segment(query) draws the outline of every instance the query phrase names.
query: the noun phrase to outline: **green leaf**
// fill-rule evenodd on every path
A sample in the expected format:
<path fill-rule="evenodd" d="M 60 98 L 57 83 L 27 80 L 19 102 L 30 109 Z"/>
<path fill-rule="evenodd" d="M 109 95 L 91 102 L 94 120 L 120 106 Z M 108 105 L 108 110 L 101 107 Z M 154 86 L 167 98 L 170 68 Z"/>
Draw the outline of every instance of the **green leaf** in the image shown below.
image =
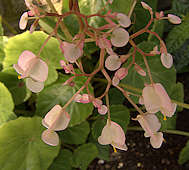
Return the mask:
<path fill-rule="evenodd" d="M 174 67 L 173 67 L 170 69 L 165 68 L 162 64 L 160 60 L 160 56 L 158 55 L 151 57 L 147 57 L 149 67 L 151 72 L 152 78 L 155 83 L 161 83 L 167 91 L 169 95 L 171 91 L 170 87 L 172 87 L 176 82 L 176 71 Z M 130 69 L 128 74 L 125 79 L 122 80 L 121 83 L 125 84 L 138 88 L 142 90 L 144 88 L 144 84 L 147 83 L 147 84 L 151 84 L 150 81 L 146 67 L 143 60 L 143 57 L 137 52 L 135 56 L 135 61 L 146 73 L 147 74 L 146 77 L 139 75 L 133 67 Z M 144 41 L 138 45 L 138 47 L 146 52 L 150 52 L 153 48 L 156 45 L 152 42 L 148 42 Z M 127 67 L 128 63 L 129 63 L 131 62 L 130 58 L 127 64 L 124 64 L 124 67 Z"/>
<path fill-rule="evenodd" d="M 0 82 L 0 126 L 3 123 L 16 118 L 16 116 L 13 112 L 14 106 L 13 100 L 11 94 L 8 90 L 3 83 Z"/>
<path fill-rule="evenodd" d="M 170 31 L 166 40 L 166 44 L 167 46 L 168 52 L 173 54 L 175 58 L 174 57 L 175 61 L 176 69 L 179 71 L 185 66 L 189 64 L 189 13 L 185 18 L 183 22 L 180 25 L 176 26 Z"/>
<path fill-rule="evenodd" d="M 91 161 L 97 157 L 98 153 L 98 151 L 95 145 L 91 143 L 87 143 L 87 144 L 82 145 L 75 150 L 73 156 L 73 166 L 77 168 L 81 168 L 81 170 L 86 170 L 88 165 L 89 165 Z"/>
<path fill-rule="evenodd" d="M 119 104 L 123 104 L 123 103 L 125 99 L 125 98 L 121 92 L 116 88 L 110 88 L 109 93 L 110 106 L 111 105 L 116 104 L 114 105 Z"/>
<path fill-rule="evenodd" d="M 179 164 L 183 164 L 189 160 L 189 140 L 186 144 L 186 145 L 181 151 L 179 155 L 179 159 L 178 162 Z"/>
<path fill-rule="evenodd" d="M 64 76 L 63 81 L 62 79 L 60 84 L 60 82 L 47 87 L 38 95 L 36 107 L 36 114 L 41 116 L 45 116 L 45 115 L 51 108 L 57 104 L 59 104 L 62 106 L 64 106 L 73 95 L 83 86 L 85 81 L 86 81 L 86 78 L 82 77 L 77 77 L 74 79 L 75 85 L 72 87 L 67 85 L 63 85 L 63 84 L 69 76 Z M 93 106 L 91 103 L 85 104 L 79 103 L 72 101 L 70 105 L 68 106 L 66 110 L 67 110 L 71 117 L 71 120 L 69 124 L 70 127 L 75 125 L 79 124 L 84 121 L 88 118 L 88 116 L 92 114 Z M 86 93 L 86 90 L 85 90 L 80 93 Z M 89 87 L 92 92 L 92 88 L 90 85 Z"/>
<path fill-rule="evenodd" d="M 124 132 L 126 132 L 127 127 L 130 121 L 130 114 L 128 108 L 123 105 L 112 105 L 110 106 L 111 120 L 117 123 L 123 128 Z M 101 134 L 102 130 L 106 123 L 107 119 L 107 115 L 105 116 L 99 116 L 99 117 L 92 125 L 92 132 L 94 139 L 97 139 Z"/>
<path fill-rule="evenodd" d="M 65 130 L 61 132 L 60 131 L 60 136 L 63 142 L 63 143 L 72 144 L 81 144 L 85 143 L 86 140 L 90 131 L 89 123 L 86 121 L 78 125 L 71 127 L 70 127 Z"/>
<path fill-rule="evenodd" d="M 173 0 L 172 4 L 172 8 L 171 10 L 174 14 L 183 15 L 187 15 L 185 14 L 189 13 L 189 1 L 187 0 Z"/>
<path fill-rule="evenodd" d="M 50 146 L 44 143 L 41 139 L 41 135 L 44 129 L 41 124 L 42 119 L 38 117 L 28 118 L 19 117 L 18 119 L 7 122 L 9 123 L 3 124 L 0 128 L 0 156 L 1 154 L 0 161 L 1 169 L 6 170 L 11 170 L 15 169 L 24 170 L 28 169 L 33 170 L 45 170 L 49 167 L 53 160 L 58 154 L 59 148 L 59 146 L 55 147 Z"/>
<path fill-rule="evenodd" d="M 27 92 L 25 84 L 23 80 L 19 79 L 18 80 L 18 76 L 17 74 L 13 68 L 8 68 L 10 69 L 7 69 L 2 72 L 0 72 L 0 81 L 8 88 L 12 95 L 13 100 L 15 104 L 16 105 L 21 104 L 25 100 Z"/>
<path fill-rule="evenodd" d="M 67 149 L 63 149 L 61 150 L 60 151 L 60 152 L 58 156 L 53 162 L 48 170 L 72 170 L 72 152 Z"/>
<path fill-rule="evenodd" d="M 5 47 L 5 52 L 6 56 L 3 62 L 4 69 L 9 67 L 16 63 L 20 55 L 24 50 L 28 50 L 33 52 L 36 56 L 37 55 L 41 47 L 45 41 L 48 36 L 48 35 L 40 31 L 37 31 L 31 34 L 28 31 L 21 34 L 15 36 L 9 39 L 8 42 Z M 57 78 L 57 74 L 55 69 L 61 68 L 59 61 L 62 59 L 62 54 L 59 48 L 59 42 L 55 38 L 51 38 L 46 45 L 41 53 L 40 57 L 48 64 L 49 68 L 49 73 L 46 85 L 48 85 L 54 82 Z"/>
<path fill-rule="evenodd" d="M 171 93 L 170 94 L 170 98 L 173 100 L 177 100 L 175 101 L 182 102 L 183 104 L 184 100 L 184 88 L 182 83 L 178 82 L 177 84 L 173 85 L 171 89 L 172 89 Z M 183 108 L 179 106 L 177 106 L 177 111 L 179 111 L 179 112 L 183 110 Z"/>

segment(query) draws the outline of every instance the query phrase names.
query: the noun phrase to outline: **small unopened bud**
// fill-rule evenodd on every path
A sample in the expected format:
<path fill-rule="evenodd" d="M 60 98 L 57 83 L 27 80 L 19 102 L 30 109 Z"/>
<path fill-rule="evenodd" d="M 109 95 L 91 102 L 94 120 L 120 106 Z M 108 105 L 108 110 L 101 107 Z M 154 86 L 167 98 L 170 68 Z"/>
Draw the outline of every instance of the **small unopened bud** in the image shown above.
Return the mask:
<path fill-rule="evenodd" d="M 181 23 L 181 19 L 177 16 L 172 14 L 168 14 L 168 18 L 169 22 L 173 23 L 174 24 L 180 24 Z"/>

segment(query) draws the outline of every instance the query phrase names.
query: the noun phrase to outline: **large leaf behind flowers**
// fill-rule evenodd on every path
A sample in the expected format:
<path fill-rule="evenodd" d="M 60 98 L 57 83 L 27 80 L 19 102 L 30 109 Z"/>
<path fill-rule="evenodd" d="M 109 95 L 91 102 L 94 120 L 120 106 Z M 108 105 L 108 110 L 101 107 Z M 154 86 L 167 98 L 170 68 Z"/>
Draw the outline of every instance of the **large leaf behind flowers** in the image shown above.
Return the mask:
<path fill-rule="evenodd" d="M 28 31 L 21 34 L 15 36 L 9 39 L 7 45 L 6 43 L 5 52 L 6 56 L 3 62 L 3 67 L 6 68 L 11 66 L 14 64 L 16 64 L 19 57 L 24 50 L 28 50 L 32 52 L 36 55 L 37 55 L 41 47 L 45 41 L 48 36 L 48 35 L 41 31 L 37 31 L 30 34 Z M 59 42 L 55 38 L 51 38 L 46 45 L 41 53 L 40 57 L 48 64 L 49 68 L 49 73 L 48 78 L 46 82 L 46 84 L 50 84 L 56 80 L 58 76 L 55 69 L 60 68 L 60 64 L 59 62 L 62 58 L 62 54 L 59 47 Z"/>
<path fill-rule="evenodd" d="M 13 99 L 12 98 L 11 94 L 8 90 L 3 83 L 0 82 L 0 126 L 3 123 L 16 118 L 16 116 L 13 111 L 14 107 Z"/>
<path fill-rule="evenodd" d="M 0 163 L 0 169 L 3 170 L 14 170 L 12 169 L 21 170 L 45 170 L 49 167 L 53 160 L 58 154 L 59 148 L 59 146 L 55 147 L 50 146 L 44 143 L 41 139 L 41 135 L 44 129 L 45 129 L 41 124 L 42 119 L 38 117 L 29 118 L 25 118 L 21 117 L 20 118 L 8 122 L 0 127 Z"/>
<path fill-rule="evenodd" d="M 64 106 L 67 102 L 79 89 L 79 88 L 83 86 L 86 80 L 86 78 L 82 77 L 77 77 L 74 79 L 75 85 L 72 87 L 67 85 L 63 85 L 63 82 L 66 82 L 64 81 L 70 77 L 68 76 L 64 76 L 61 80 L 54 84 L 46 88 L 38 95 L 36 107 L 37 108 L 36 113 L 37 114 L 43 116 L 45 116 L 48 111 L 53 108 L 56 104 L 61 104 L 59 105 Z M 88 116 L 92 114 L 93 106 L 91 103 L 85 104 L 72 101 L 72 103 L 68 106 L 67 111 L 70 115 L 71 116 L 71 120 L 69 124 L 69 126 L 73 126 L 79 124 L 87 119 Z M 91 91 L 92 91 L 92 87 L 90 86 L 89 86 Z M 86 92 L 86 90 L 80 93 Z"/>

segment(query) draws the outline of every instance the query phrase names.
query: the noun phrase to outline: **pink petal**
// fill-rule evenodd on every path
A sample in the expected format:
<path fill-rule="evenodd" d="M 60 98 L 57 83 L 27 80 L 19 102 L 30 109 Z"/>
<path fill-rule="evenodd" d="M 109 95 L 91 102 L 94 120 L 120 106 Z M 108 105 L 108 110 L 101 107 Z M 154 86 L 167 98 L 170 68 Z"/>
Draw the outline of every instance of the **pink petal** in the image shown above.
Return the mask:
<path fill-rule="evenodd" d="M 168 68 L 168 69 L 172 67 L 173 63 L 173 59 L 172 55 L 168 53 L 166 54 L 167 53 L 162 53 L 161 56 L 161 61 L 164 67 Z"/>
<path fill-rule="evenodd" d="M 152 133 L 155 133 L 160 129 L 161 125 L 160 121 L 159 120 L 155 114 L 145 114 L 144 116 L 143 114 L 143 119 L 145 119 L 145 120 L 148 125 L 148 126 Z M 147 130 L 145 136 L 146 137 L 150 136 L 150 134 L 148 134 Z"/>
<path fill-rule="evenodd" d="M 70 117 L 68 113 L 62 110 L 62 107 L 59 105 L 55 105 L 46 115 L 43 122 L 42 123 L 45 127 L 48 126 L 48 128 L 52 126 L 52 129 L 56 131 L 58 131 L 66 129 L 70 121 Z"/>
<path fill-rule="evenodd" d="M 108 110 L 107 106 L 103 105 L 100 105 L 102 106 L 98 108 L 98 113 L 102 115 L 105 115 L 106 114 Z"/>
<path fill-rule="evenodd" d="M 23 51 L 21 55 L 19 57 L 18 62 L 18 66 L 25 72 L 31 68 L 31 65 L 33 65 L 33 62 L 34 64 L 37 58 L 32 52 L 25 50 L 27 51 Z"/>
<path fill-rule="evenodd" d="M 21 66 L 20 68 L 18 64 L 14 64 L 13 67 L 16 71 L 18 73 L 22 75 L 23 73 L 24 75 L 24 70 L 22 70 Z"/>
<path fill-rule="evenodd" d="M 36 93 L 40 92 L 44 87 L 44 83 L 43 82 L 39 82 L 32 80 L 34 79 L 28 78 L 26 80 L 26 87 L 33 92 Z"/>
<path fill-rule="evenodd" d="M 174 112 L 175 110 L 175 104 L 174 106 L 172 102 L 171 101 L 171 100 L 168 95 L 164 88 L 160 83 L 156 83 L 155 85 L 154 83 L 154 87 L 155 91 L 159 97 L 161 104 L 161 111 L 162 109 L 164 113 L 165 111 L 165 115 L 169 117 L 172 116 L 172 114 L 174 114 L 173 110 Z M 170 114 L 171 112 L 171 115 Z"/>
<path fill-rule="evenodd" d="M 146 109 L 149 113 L 155 113 L 159 111 L 161 106 L 161 101 L 159 96 L 156 92 L 154 88 L 155 87 L 150 86 L 146 86 L 143 90 L 142 95 L 144 100 L 144 104 Z"/>
<path fill-rule="evenodd" d="M 125 143 L 125 134 L 123 130 L 120 125 L 112 121 L 111 120 L 111 125 L 112 139 L 113 142 L 119 144 L 120 145 L 124 145 Z"/>
<path fill-rule="evenodd" d="M 117 17 L 118 21 L 118 22 L 121 26 L 126 28 L 130 26 L 131 25 L 131 21 L 129 17 L 126 15 L 122 13 L 118 13 L 116 17 Z"/>
<path fill-rule="evenodd" d="M 153 148 L 160 148 L 163 142 L 164 138 L 163 137 L 163 133 L 161 132 L 159 132 L 150 137 L 150 142 Z"/>
<path fill-rule="evenodd" d="M 121 65 L 121 61 L 119 57 L 120 56 L 115 55 L 112 55 L 108 56 L 105 62 L 105 66 L 108 70 L 113 71 L 117 70 Z"/>
<path fill-rule="evenodd" d="M 41 137 L 44 142 L 49 145 L 53 146 L 57 146 L 59 143 L 59 138 L 57 133 L 53 131 L 46 129 L 48 130 L 46 130 L 43 132 Z"/>
<path fill-rule="evenodd" d="M 48 75 L 48 67 L 46 63 L 42 60 L 41 59 L 37 59 L 37 61 L 31 69 L 29 75 L 32 79 L 37 80 L 35 81 L 43 82 L 47 79 Z"/>
<path fill-rule="evenodd" d="M 129 39 L 129 33 L 125 30 L 122 28 L 118 28 L 116 29 L 112 32 L 111 41 L 112 45 L 116 47 L 122 47 L 126 45 L 128 43 Z"/>
<path fill-rule="evenodd" d="M 64 55 L 67 60 L 68 61 L 72 63 L 76 62 L 77 59 L 82 56 L 83 52 L 77 45 L 76 47 L 76 44 L 65 42 L 63 42 L 63 47 Z"/>
<path fill-rule="evenodd" d="M 103 145 L 111 144 L 112 142 L 112 137 L 111 126 L 110 128 L 109 124 L 106 124 L 103 129 L 101 135 L 100 137 L 99 135 L 98 142 Z"/>
<path fill-rule="evenodd" d="M 77 94 L 74 99 L 75 102 L 80 102 L 80 101 L 82 97 L 82 95 L 81 94 Z"/>
<path fill-rule="evenodd" d="M 177 16 L 172 14 L 168 14 L 168 19 L 171 23 L 176 24 L 180 24 L 181 23 L 181 19 Z"/>
<path fill-rule="evenodd" d="M 28 13 L 26 12 L 24 12 L 21 17 L 19 23 L 19 27 L 22 31 L 23 30 L 26 28 L 28 21 Z"/>

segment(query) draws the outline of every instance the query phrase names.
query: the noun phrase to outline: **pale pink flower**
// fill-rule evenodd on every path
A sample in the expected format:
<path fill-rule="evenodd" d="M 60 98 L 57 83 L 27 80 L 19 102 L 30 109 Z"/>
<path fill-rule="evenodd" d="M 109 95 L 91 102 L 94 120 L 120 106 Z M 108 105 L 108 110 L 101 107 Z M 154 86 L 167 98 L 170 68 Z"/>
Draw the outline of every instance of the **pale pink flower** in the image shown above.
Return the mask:
<path fill-rule="evenodd" d="M 160 51 L 158 50 L 158 46 L 155 46 L 151 52 L 149 53 L 155 55 L 160 54 Z"/>
<path fill-rule="evenodd" d="M 112 33 L 111 38 L 111 42 L 113 46 L 118 47 L 122 47 L 126 45 L 128 43 L 129 39 L 129 34 L 125 29 L 121 28 L 116 28 Z"/>
<path fill-rule="evenodd" d="M 122 27 L 126 28 L 130 26 L 131 25 L 131 21 L 129 17 L 126 15 L 122 13 L 118 13 L 116 17 L 118 21 L 118 22 Z"/>
<path fill-rule="evenodd" d="M 43 126 L 44 126 L 48 129 L 43 132 L 41 137 L 44 142 L 50 145 L 55 146 L 59 144 L 59 138 L 56 132 L 53 131 L 58 131 L 66 129 L 70 121 L 70 117 L 68 113 L 62 109 L 63 108 L 59 105 L 55 105 L 46 115 L 44 119 L 42 121 Z"/>
<path fill-rule="evenodd" d="M 162 63 L 164 67 L 168 68 L 168 69 L 172 67 L 173 63 L 173 58 L 171 54 L 169 53 L 162 53 L 160 59 L 161 59 L 161 63 Z"/>
<path fill-rule="evenodd" d="M 155 114 L 146 114 L 142 115 L 138 115 L 136 119 L 133 120 L 138 120 L 138 121 L 143 129 L 144 129 L 145 133 L 144 134 L 145 137 L 150 137 L 150 142 L 153 148 L 160 148 L 162 144 L 163 140 L 163 134 L 162 132 L 158 132 L 159 128 L 160 130 L 161 125 L 160 121 L 158 119 Z"/>
<path fill-rule="evenodd" d="M 160 83 L 157 83 L 152 85 L 148 85 L 143 89 L 142 94 L 142 96 L 144 100 L 144 104 L 146 109 L 149 113 L 155 113 L 159 111 L 163 114 L 165 119 L 166 119 L 166 115 L 168 117 L 172 117 L 174 113 L 176 110 L 176 104 L 171 102 L 171 100 L 168 95 L 164 88 Z"/>
<path fill-rule="evenodd" d="M 107 124 L 105 126 L 102 131 L 101 136 L 99 136 L 98 141 L 100 144 L 105 145 L 111 144 L 114 148 L 118 148 L 119 149 L 127 151 L 126 150 L 128 149 L 125 143 L 125 135 L 123 130 L 120 125 L 119 125 L 116 123 L 112 121 L 107 120 Z"/>
<path fill-rule="evenodd" d="M 168 14 L 168 18 L 169 22 L 173 23 L 174 24 L 180 24 L 181 23 L 181 19 L 177 16 L 172 14 Z"/>
<path fill-rule="evenodd" d="M 117 70 L 121 65 L 122 64 L 120 59 L 118 55 L 115 54 L 113 55 L 108 56 L 105 62 L 105 66 L 108 70 L 113 71 Z"/>
<path fill-rule="evenodd" d="M 146 72 L 137 64 L 135 62 L 135 66 L 134 67 L 138 74 L 139 74 L 144 77 L 146 76 Z"/>
<path fill-rule="evenodd" d="M 26 50 L 19 56 L 18 63 L 13 65 L 14 69 L 20 74 L 19 78 L 27 78 L 26 81 L 26 85 L 31 91 L 36 93 L 41 91 L 43 89 L 44 85 L 44 81 L 47 79 L 48 75 L 48 67 L 46 63 L 42 60 L 36 56 L 31 52 Z"/>
<path fill-rule="evenodd" d="M 82 56 L 83 52 L 83 49 L 78 46 L 77 45 L 73 43 L 64 42 L 60 45 L 62 45 L 63 52 L 66 59 L 68 61 L 72 63 L 76 62 L 77 59 Z"/>
<path fill-rule="evenodd" d="M 26 28 L 28 21 L 28 12 L 24 12 L 20 18 L 19 24 L 19 28 L 22 30 L 24 30 Z"/>

